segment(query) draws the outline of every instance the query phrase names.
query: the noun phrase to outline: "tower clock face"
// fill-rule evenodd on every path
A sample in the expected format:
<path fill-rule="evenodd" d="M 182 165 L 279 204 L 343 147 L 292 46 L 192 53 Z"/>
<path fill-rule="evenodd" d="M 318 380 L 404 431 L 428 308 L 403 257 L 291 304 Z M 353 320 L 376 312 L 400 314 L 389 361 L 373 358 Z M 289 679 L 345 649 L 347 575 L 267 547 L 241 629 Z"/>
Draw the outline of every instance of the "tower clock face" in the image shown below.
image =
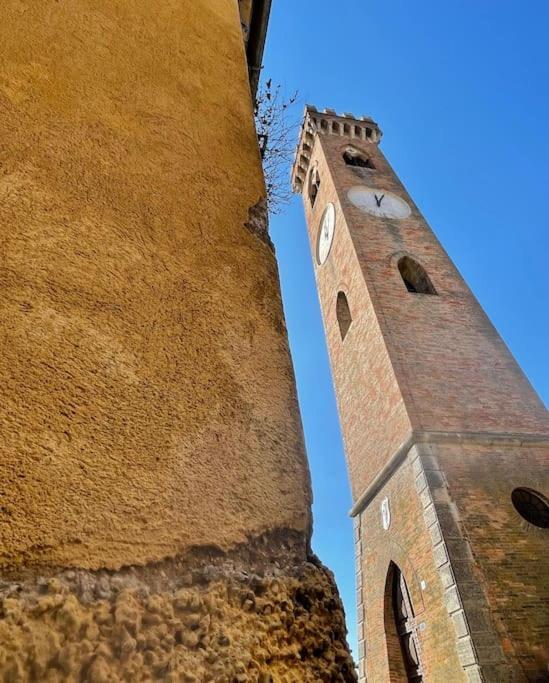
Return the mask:
<path fill-rule="evenodd" d="M 333 240 L 335 231 L 335 217 L 336 215 L 334 203 L 329 203 L 325 209 L 321 219 L 318 237 L 317 252 L 317 256 L 319 264 L 322 265 L 326 260 L 329 254 Z"/>
<path fill-rule="evenodd" d="M 392 193 L 382 190 L 377 190 L 363 186 L 354 186 L 348 192 L 348 197 L 352 204 L 364 212 L 377 217 L 397 219 L 403 219 L 411 215 L 411 210 L 408 204 L 403 199 Z"/>

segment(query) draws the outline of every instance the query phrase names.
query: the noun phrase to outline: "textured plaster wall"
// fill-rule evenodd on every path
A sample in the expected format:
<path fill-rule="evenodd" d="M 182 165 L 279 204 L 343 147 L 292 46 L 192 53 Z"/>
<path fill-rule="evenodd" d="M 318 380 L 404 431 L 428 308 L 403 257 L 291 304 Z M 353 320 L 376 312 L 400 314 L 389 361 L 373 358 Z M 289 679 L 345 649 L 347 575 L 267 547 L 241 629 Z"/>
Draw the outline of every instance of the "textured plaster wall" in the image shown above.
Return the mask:
<path fill-rule="evenodd" d="M 250 209 L 260 201 L 264 192 L 255 136 L 237 3 L 213 0 L 97 1 L 4 0 L 0 25 L 0 347 L 0 566 L 69 565 L 112 568 L 160 559 L 202 544 L 226 548 L 275 526 L 308 533 L 310 492 L 274 256 L 268 245 L 246 226 Z"/>

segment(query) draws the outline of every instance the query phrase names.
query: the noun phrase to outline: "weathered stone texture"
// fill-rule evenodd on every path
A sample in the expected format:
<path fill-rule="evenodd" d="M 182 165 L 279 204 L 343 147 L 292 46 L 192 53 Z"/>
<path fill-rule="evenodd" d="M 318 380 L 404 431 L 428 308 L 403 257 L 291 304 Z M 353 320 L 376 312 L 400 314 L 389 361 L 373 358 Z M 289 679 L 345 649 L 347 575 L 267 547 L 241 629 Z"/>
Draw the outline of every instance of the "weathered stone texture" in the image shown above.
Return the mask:
<path fill-rule="evenodd" d="M 270 539 L 259 548 L 277 547 L 276 560 L 268 556 L 253 559 L 249 547 L 225 557 L 209 556 L 170 560 L 144 569 L 130 568 L 118 572 L 70 570 L 35 581 L 3 584 L 0 588 L 0 681 L 87 681 L 94 683 L 157 680 L 188 683 L 279 683 L 323 681 L 353 683 L 356 679 L 353 663 L 347 648 L 343 611 L 331 574 L 315 560 L 304 561 L 299 547 L 288 551 Z"/>

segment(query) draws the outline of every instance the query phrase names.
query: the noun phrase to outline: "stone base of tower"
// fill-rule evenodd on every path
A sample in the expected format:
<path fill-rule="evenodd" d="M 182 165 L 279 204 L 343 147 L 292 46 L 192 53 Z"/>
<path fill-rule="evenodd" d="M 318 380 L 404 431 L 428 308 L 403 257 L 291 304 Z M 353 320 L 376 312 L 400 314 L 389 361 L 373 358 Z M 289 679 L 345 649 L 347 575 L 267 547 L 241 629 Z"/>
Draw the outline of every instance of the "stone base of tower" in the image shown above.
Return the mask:
<path fill-rule="evenodd" d="M 332 575 L 313 557 L 307 556 L 303 541 L 296 533 L 278 533 L 226 554 L 210 549 L 197 550 L 191 555 L 147 566 L 95 572 L 74 569 L 43 573 L 41 577 L 21 577 L 0 583 L 0 681 L 86 681 L 104 683 L 119 681 L 248 682 L 330 681 L 351 682 L 357 680 L 347 644 L 343 610 Z"/>
<path fill-rule="evenodd" d="M 395 455 L 354 508 L 356 556 L 359 645 L 359 681 L 413 681 L 408 670 L 416 657 L 422 681 L 516 682 L 548 680 L 549 652 L 546 645 L 549 629 L 548 590 L 549 558 L 546 552 L 547 530 L 530 525 L 516 512 L 510 498 L 515 486 L 548 491 L 549 440 L 525 435 L 453 434 L 422 432 L 413 435 Z M 410 658 L 408 642 L 412 643 Z"/>

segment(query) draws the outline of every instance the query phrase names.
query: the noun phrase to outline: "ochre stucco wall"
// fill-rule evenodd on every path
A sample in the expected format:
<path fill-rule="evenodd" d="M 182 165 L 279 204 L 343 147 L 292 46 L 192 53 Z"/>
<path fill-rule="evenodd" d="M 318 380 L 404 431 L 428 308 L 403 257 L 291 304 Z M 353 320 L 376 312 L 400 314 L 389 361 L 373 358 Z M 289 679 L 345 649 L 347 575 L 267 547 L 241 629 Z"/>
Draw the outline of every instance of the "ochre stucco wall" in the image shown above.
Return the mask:
<path fill-rule="evenodd" d="M 156 560 L 205 544 L 225 549 L 276 526 L 308 533 L 310 490 L 278 286 L 277 270 L 272 249 L 245 226 L 249 211 L 264 194 L 254 129 L 237 3 L 212 0 L 96 1 L 4 0 L 0 25 L 0 284 L 2 291 L 0 310 L 0 566 L 6 569 L 47 565 L 114 568 Z"/>

